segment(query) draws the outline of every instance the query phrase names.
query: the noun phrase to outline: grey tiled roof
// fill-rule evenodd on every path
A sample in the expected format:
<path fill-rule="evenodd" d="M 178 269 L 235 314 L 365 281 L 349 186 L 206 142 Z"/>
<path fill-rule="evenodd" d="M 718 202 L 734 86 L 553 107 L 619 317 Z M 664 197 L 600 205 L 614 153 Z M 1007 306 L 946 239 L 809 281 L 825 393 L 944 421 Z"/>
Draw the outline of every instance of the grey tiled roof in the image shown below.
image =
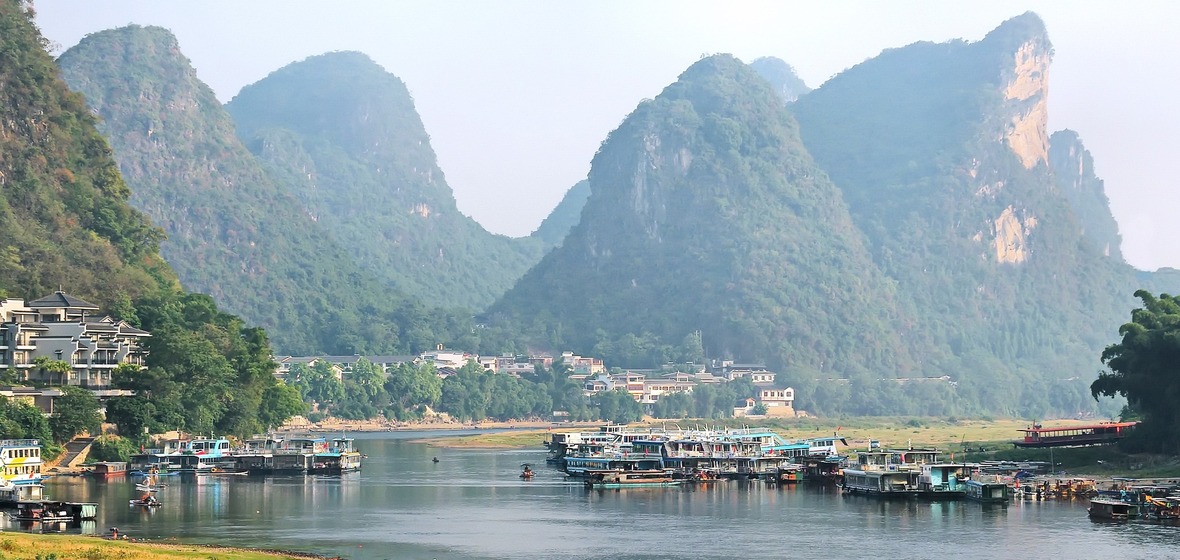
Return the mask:
<path fill-rule="evenodd" d="M 33 301 L 28 303 L 26 307 L 33 308 L 73 308 L 78 309 L 99 310 L 98 306 L 76 297 L 68 295 L 61 291 L 58 291 L 53 294 Z"/>

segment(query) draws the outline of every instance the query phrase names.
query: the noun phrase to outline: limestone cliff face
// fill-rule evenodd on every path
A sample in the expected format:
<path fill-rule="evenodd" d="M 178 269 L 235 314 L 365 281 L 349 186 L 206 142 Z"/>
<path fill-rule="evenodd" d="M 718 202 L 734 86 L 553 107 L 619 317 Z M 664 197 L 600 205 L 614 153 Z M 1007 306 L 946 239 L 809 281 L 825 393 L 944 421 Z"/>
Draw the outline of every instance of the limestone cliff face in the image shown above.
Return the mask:
<path fill-rule="evenodd" d="M 1023 190 L 1031 185 L 1043 182 L 1049 161 L 1049 136 L 1047 130 L 1048 71 L 1053 51 L 1041 21 L 1031 13 L 1006 21 L 978 44 L 983 51 L 980 56 L 998 69 L 998 79 L 992 82 L 1000 99 L 986 112 L 993 115 L 982 122 L 983 138 L 997 140 L 1016 157 L 1023 169 L 1011 166 L 1004 150 L 994 150 L 987 139 L 976 146 L 977 153 L 971 157 L 968 173 L 985 217 L 981 232 L 977 232 L 973 239 L 990 230 L 990 251 L 998 264 L 1021 264 L 1032 258 L 1030 243 L 1037 225 L 1038 206 L 1028 206 L 1035 197 Z"/>
<path fill-rule="evenodd" d="M 993 246 L 997 262 L 1014 264 L 1026 261 L 1030 255 L 1028 240 L 1037 224 L 1036 217 L 1031 215 L 1020 217 L 1017 210 L 1012 206 L 1007 206 L 993 222 Z"/>
<path fill-rule="evenodd" d="M 1030 169 L 1039 163 L 1047 161 L 1049 144 L 1047 129 L 1048 70 L 1052 51 L 1038 39 L 1032 39 L 1021 45 L 1014 55 L 1013 67 L 1004 91 L 1004 97 L 1014 110 L 1005 134 L 1005 140 L 1010 149 L 1018 156 L 1025 167 Z"/>
<path fill-rule="evenodd" d="M 1086 372 L 1125 313 L 1126 267 L 1115 258 L 1118 234 L 1080 145 L 1067 136 L 1047 138 L 1048 68 L 1053 50 L 1042 20 L 1029 12 L 1004 22 L 980 41 L 922 42 L 891 50 L 839 74 L 788 106 L 797 117 L 806 147 L 841 190 L 879 265 L 908 297 L 934 339 L 931 348 L 944 348 L 953 358 L 937 365 L 962 379 L 963 395 L 974 382 L 983 403 L 995 387 L 1021 386 L 1022 395 L 1059 394 L 1057 374 L 1065 368 Z M 994 400 L 1002 409 L 1023 398 L 1012 396 Z M 1080 399 L 1069 405 L 1080 410 L 1091 403 Z M 1084 386 L 1069 389 L 1085 397 Z"/>

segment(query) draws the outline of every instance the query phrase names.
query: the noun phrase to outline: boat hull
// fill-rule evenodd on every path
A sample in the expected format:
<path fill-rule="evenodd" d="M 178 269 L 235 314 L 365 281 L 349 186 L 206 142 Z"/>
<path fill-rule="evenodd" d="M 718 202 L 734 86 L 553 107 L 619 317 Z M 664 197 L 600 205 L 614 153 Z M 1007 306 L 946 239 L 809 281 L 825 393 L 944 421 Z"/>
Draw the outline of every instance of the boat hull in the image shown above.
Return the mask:
<path fill-rule="evenodd" d="M 596 483 L 590 482 L 586 484 L 587 488 L 594 489 L 615 489 L 638 488 L 673 487 L 681 485 L 685 481 L 669 481 L 667 482 L 651 482 L 629 483 Z"/>
<path fill-rule="evenodd" d="M 1094 520 L 1105 521 L 1125 521 L 1139 517 L 1139 505 L 1113 500 L 1093 499 L 1090 506 L 1087 511 L 1090 518 Z"/>
<path fill-rule="evenodd" d="M 673 478 L 667 471 L 653 470 L 644 471 L 595 471 L 590 473 L 584 483 L 588 489 L 613 489 L 662 487 L 677 486 L 687 482 L 682 478 Z"/>
<path fill-rule="evenodd" d="M 1011 496 L 1009 487 L 1003 483 L 988 483 L 968 482 L 966 486 L 965 499 L 982 503 L 1001 504 L 1007 504 L 1010 500 Z"/>

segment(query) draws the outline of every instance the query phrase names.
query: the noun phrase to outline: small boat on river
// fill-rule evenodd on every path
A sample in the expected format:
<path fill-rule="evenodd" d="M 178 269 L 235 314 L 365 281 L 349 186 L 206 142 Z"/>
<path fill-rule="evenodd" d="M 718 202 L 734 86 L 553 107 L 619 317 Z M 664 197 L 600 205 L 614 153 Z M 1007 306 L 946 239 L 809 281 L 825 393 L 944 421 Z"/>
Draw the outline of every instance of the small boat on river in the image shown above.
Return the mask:
<path fill-rule="evenodd" d="M 92 467 L 91 473 L 96 479 L 103 480 L 126 476 L 128 472 L 128 462 L 95 462 Z"/>
<path fill-rule="evenodd" d="M 983 503 L 1006 504 L 1010 501 L 1010 487 L 996 475 L 977 475 L 965 482 L 965 499 Z"/>
<path fill-rule="evenodd" d="M 535 475 L 535 471 L 532 470 L 531 465 L 527 463 L 524 463 L 520 466 L 522 467 L 522 471 L 519 476 L 520 478 L 525 480 L 529 480 L 533 479 Z"/>
<path fill-rule="evenodd" d="M 1155 498 L 1150 496 L 1146 496 L 1143 505 L 1145 510 L 1142 516 L 1145 519 L 1156 521 L 1176 521 L 1180 520 L 1180 497 L 1172 496 L 1161 498 Z"/>
<path fill-rule="evenodd" d="M 1116 500 L 1095 498 L 1091 500 L 1091 504 L 1087 511 L 1091 519 L 1113 521 L 1124 521 L 1139 517 L 1139 507 L 1138 505 Z"/>
<path fill-rule="evenodd" d="M 79 520 L 79 515 L 71 505 L 63 502 L 52 502 L 39 501 L 35 502 L 18 502 L 15 512 L 9 514 L 12 519 L 24 522 L 39 522 L 43 523 L 54 522 L 69 522 Z"/>
<path fill-rule="evenodd" d="M 146 491 L 137 499 L 128 500 L 131 506 L 145 507 L 149 508 L 162 506 L 161 501 L 152 493 L 155 491 Z"/>
<path fill-rule="evenodd" d="M 802 481 L 804 472 L 801 465 L 793 464 L 781 466 L 770 472 L 766 476 L 768 482 L 774 484 L 795 484 Z"/>
<path fill-rule="evenodd" d="M 149 475 L 135 484 L 135 489 L 140 492 L 149 493 L 155 492 L 164 485 L 160 484 L 154 475 Z"/>
<path fill-rule="evenodd" d="M 612 489 L 675 486 L 685 482 L 684 478 L 673 478 L 667 470 L 613 470 L 591 471 L 586 474 L 585 487 L 592 489 Z"/>

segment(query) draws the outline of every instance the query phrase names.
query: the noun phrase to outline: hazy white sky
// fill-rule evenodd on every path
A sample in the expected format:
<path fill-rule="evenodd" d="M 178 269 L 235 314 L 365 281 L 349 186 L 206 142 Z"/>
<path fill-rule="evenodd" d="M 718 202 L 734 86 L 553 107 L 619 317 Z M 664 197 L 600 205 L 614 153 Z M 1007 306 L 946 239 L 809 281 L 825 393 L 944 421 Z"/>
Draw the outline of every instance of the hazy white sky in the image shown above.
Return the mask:
<path fill-rule="evenodd" d="M 92 32 L 133 23 L 171 28 L 200 76 L 226 102 L 244 86 L 293 61 L 336 49 L 362 51 L 408 84 L 460 208 L 493 232 L 519 236 L 534 230 L 572 184 L 585 177 L 597 146 L 643 98 L 653 97 L 703 54 L 729 52 L 748 62 L 760 56 L 776 56 L 792 64 L 811 88 L 885 49 L 923 40 L 979 39 L 1004 20 L 1030 10 L 1043 17 L 1055 48 L 1049 99 L 1051 129 L 1076 129 L 1092 153 L 1122 233 L 1125 256 L 1137 268 L 1180 267 L 1180 191 L 1170 184 L 1179 173 L 1168 163 L 1180 150 L 1180 35 L 1173 29 L 1180 16 L 1180 3 L 1034 0 L 939 1 L 721 2 L 604 0 L 578 2 L 544 1 L 399 1 L 207 0 L 199 2 L 36 0 L 37 22 L 58 53 Z"/>

